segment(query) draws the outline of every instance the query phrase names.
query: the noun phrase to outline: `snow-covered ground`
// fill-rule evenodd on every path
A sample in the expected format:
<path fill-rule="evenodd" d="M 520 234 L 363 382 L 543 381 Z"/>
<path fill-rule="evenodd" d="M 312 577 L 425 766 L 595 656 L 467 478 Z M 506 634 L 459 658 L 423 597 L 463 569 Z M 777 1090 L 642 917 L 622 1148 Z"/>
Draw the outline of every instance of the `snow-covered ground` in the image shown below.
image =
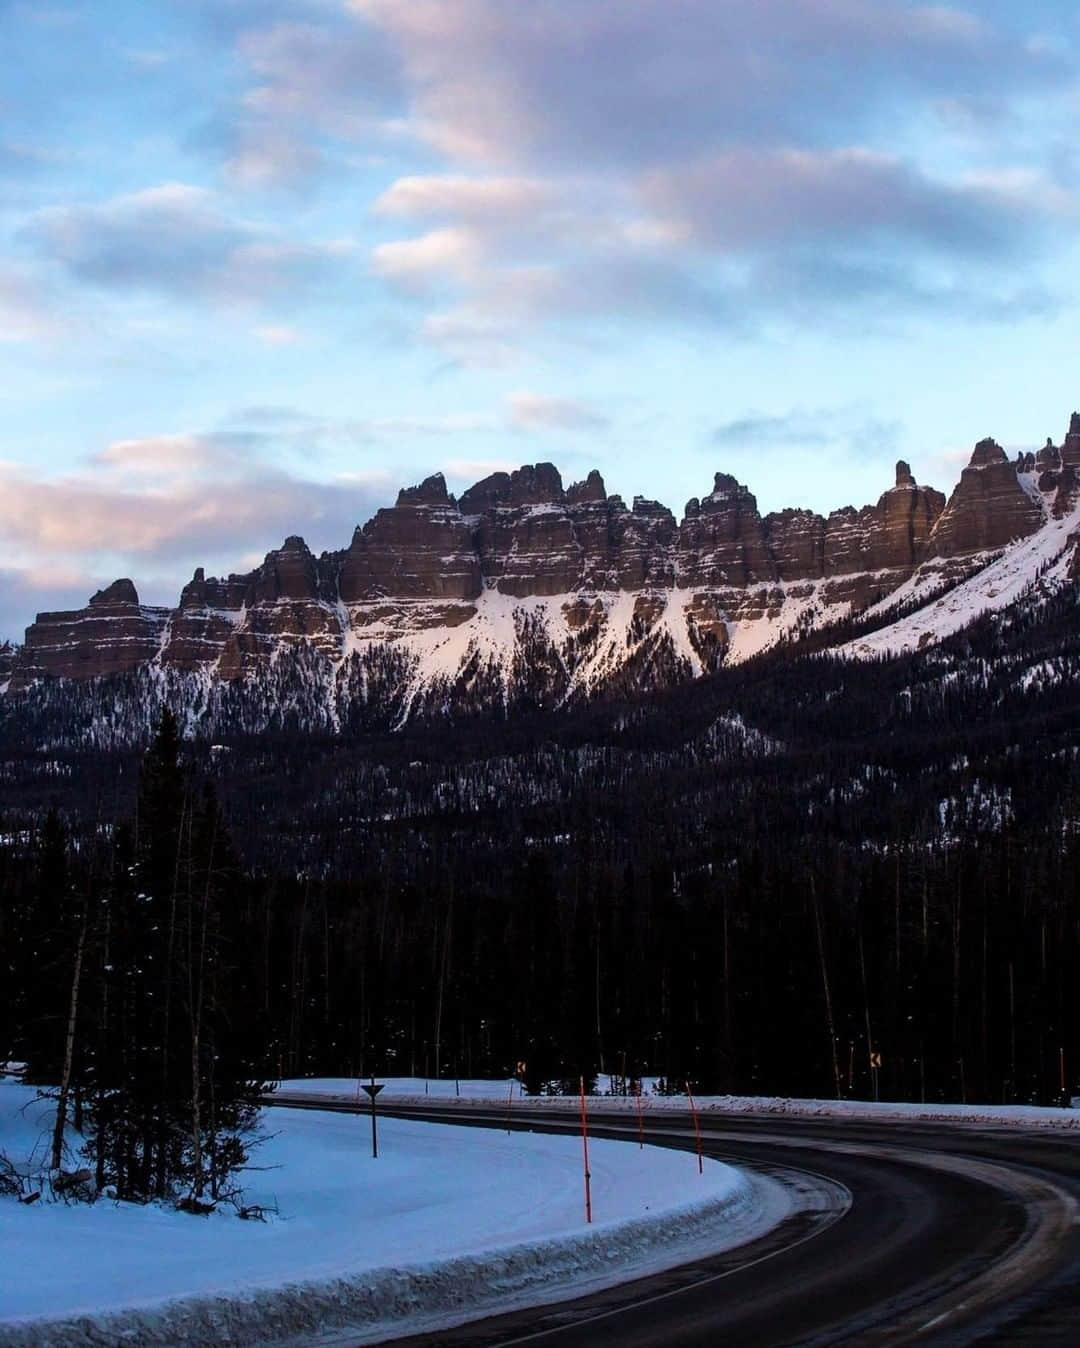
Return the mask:
<path fill-rule="evenodd" d="M 869 1121 L 930 1121 L 1080 1130 L 1080 1108 L 1062 1108 L 1022 1105 L 964 1104 L 799 1099 L 783 1097 L 707 1096 L 694 1098 L 700 1112 L 740 1115 L 757 1114 L 858 1119 Z M 561 1111 L 576 1109 L 574 1097 L 526 1096 L 515 1082 L 512 1103 L 508 1103 L 509 1081 L 426 1081 L 422 1078 L 387 1079 L 384 1100 L 418 1105 L 431 1098 L 450 1103 L 459 1098 L 463 1105 L 483 1103 L 513 1107 L 523 1106 Z M 280 1095 L 321 1096 L 334 1101 L 354 1099 L 357 1084 L 347 1079 L 290 1079 L 279 1084 Z M 588 1107 L 592 1113 L 636 1113 L 639 1104 L 633 1097 L 607 1094 L 611 1078 L 601 1078 L 597 1085 L 601 1093 L 589 1098 Z M 641 1108 L 645 1116 L 660 1111 L 688 1111 L 686 1094 L 664 1095 L 654 1094 L 655 1078 L 646 1078 Z"/>
<path fill-rule="evenodd" d="M 590 1143 L 594 1226 L 584 1224 L 581 1143 L 577 1137 L 500 1132 L 382 1119 L 378 1161 L 370 1156 L 370 1125 L 364 1116 L 280 1109 L 262 1119 L 268 1140 L 256 1150 L 244 1179 L 246 1201 L 278 1206 L 280 1215 L 263 1224 L 241 1221 L 230 1212 L 199 1219 L 160 1207 L 99 1202 L 93 1206 L 0 1199 L 0 1343 L 13 1346 L 133 1342 L 142 1345 L 261 1344 L 353 1325 L 349 1342 L 454 1322 L 521 1304 L 554 1300 L 653 1271 L 754 1238 L 793 1211 L 800 1201 L 776 1185 L 709 1160 L 702 1176 L 689 1153 L 597 1139 Z M 20 1160 L 45 1148 L 52 1108 L 19 1083 L 0 1081 L 0 1149 Z"/>

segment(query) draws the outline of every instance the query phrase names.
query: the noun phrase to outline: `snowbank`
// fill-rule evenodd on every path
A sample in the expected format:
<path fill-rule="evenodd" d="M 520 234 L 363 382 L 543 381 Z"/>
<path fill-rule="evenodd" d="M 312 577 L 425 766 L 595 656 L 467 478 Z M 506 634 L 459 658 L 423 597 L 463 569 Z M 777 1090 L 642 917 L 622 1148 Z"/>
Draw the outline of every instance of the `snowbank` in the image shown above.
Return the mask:
<path fill-rule="evenodd" d="M 380 1101 L 396 1098 L 448 1100 L 459 1099 L 489 1103 L 497 1102 L 509 1103 L 528 1098 L 517 1078 L 488 1079 L 400 1077 L 390 1078 L 379 1077 L 385 1088 Z M 282 1081 L 278 1087 L 282 1094 L 303 1094 L 350 1096 L 366 1107 L 368 1098 L 360 1091 L 361 1081 L 338 1078 L 301 1078 Z M 606 1096 L 621 1091 L 617 1079 L 609 1075 L 599 1075 L 596 1080 L 596 1096 Z M 646 1094 L 654 1091 L 657 1078 L 647 1077 L 643 1084 Z"/>
<path fill-rule="evenodd" d="M 923 1121 L 1080 1130 L 1080 1109 L 1017 1105 L 993 1105 L 798 1099 L 782 1097 L 707 1096 L 694 1098 L 701 1113 L 772 1115 L 900 1122 Z M 453 1081 L 428 1081 L 412 1077 L 386 1080 L 386 1089 L 380 1100 L 417 1107 L 433 1099 L 445 1104 L 459 1098 L 462 1105 L 508 1106 L 509 1081 L 460 1081 L 460 1096 Z M 319 1097 L 336 1102 L 355 1099 L 356 1083 L 346 1079 L 290 1079 L 280 1083 L 279 1096 Z M 519 1107 L 565 1111 L 577 1109 L 575 1097 L 525 1096 L 514 1082 L 511 1109 Z M 665 1111 L 688 1112 L 687 1096 L 649 1093 L 650 1079 L 646 1079 L 646 1091 L 641 1102 L 644 1115 Z M 637 1103 L 633 1097 L 602 1094 L 588 1098 L 590 1113 L 636 1113 Z"/>
<path fill-rule="evenodd" d="M 420 1325 L 451 1323 L 527 1303 L 555 1300 L 673 1265 L 754 1238 L 790 1214 L 798 1202 L 783 1189 L 713 1161 L 702 1176 L 688 1153 L 596 1139 L 591 1148 L 595 1225 L 584 1226 L 580 1142 L 576 1137 L 496 1132 L 381 1119 L 379 1160 L 371 1159 L 368 1118 L 310 1111 L 274 1110 L 263 1119 L 271 1138 L 255 1152 L 245 1183 L 247 1201 L 278 1205 L 281 1216 L 265 1224 L 242 1222 L 230 1213 L 199 1219 L 154 1206 L 35 1204 L 0 1199 L 0 1344 L 15 1348 L 131 1342 L 141 1345 L 266 1344 L 293 1336 L 357 1327 L 353 1340 L 412 1332 Z M 28 1154 L 47 1130 L 52 1109 L 19 1084 L 0 1081 L 0 1145 L 10 1154 Z"/>

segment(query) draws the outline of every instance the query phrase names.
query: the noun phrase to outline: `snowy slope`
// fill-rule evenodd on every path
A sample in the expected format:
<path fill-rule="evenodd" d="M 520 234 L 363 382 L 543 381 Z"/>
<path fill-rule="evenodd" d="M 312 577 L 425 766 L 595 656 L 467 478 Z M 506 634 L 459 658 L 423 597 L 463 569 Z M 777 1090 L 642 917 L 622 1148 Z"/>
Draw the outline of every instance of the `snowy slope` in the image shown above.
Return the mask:
<path fill-rule="evenodd" d="M 1074 553 L 1072 536 L 1080 527 L 1080 508 L 1057 520 L 1051 519 L 1033 536 L 1010 545 L 1002 554 L 943 596 L 886 627 L 838 648 L 838 653 L 858 660 L 898 654 L 922 648 L 955 634 L 985 613 L 1002 611 L 1017 602 L 1032 587 L 1049 594 L 1065 580 Z M 872 617 L 897 607 L 919 596 L 928 586 L 927 574 L 918 571 L 913 578 L 866 615 Z"/>

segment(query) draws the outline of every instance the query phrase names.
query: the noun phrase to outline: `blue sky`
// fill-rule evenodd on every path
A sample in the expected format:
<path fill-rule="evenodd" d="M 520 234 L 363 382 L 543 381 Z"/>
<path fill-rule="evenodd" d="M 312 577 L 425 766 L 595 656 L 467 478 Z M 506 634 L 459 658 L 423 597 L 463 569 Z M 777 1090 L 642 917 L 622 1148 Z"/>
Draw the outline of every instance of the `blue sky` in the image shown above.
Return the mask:
<path fill-rule="evenodd" d="M 440 468 L 458 491 L 493 468 L 552 459 L 569 482 L 598 466 L 612 491 L 658 497 L 678 511 L 725 469 L 754 489 L 762 509 L 866 503 L 890 484 L 894 459 L 909 458 L 918 479 L 948 490 L 975 440 L 990 433 L 1013 449 L 1060 437 L 1080 393 L 1075 359 L 1080 271 L 1077 125 L 1080 16 L 1067 0 L 987 0 L 923 6 L 902 0 L 254 0 L 0 0 L 4 69 L 0 106 L 0 635 L 17 636 L 38 609 L 81 603 L 96 585 L 127 573 L 148 601 L 171 601 L 193 567 L 245 569 L 288 533 L 302 532 L 316 549 L 345 545 L 353 527 L 404 485 Z"/>

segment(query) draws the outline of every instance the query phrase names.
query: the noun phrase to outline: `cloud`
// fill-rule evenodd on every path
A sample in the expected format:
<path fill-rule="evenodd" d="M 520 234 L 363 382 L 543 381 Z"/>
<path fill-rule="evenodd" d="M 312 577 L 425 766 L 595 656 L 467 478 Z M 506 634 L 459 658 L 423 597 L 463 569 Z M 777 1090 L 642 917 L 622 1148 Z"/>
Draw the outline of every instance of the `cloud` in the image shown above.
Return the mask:
<path fill-rule="evenodd" d="M 320 483 L 300 480 L 287 473 L 263 468 L 256 474 L 222 483 L 201 478 L 167 483 L 97 481 L 81 475 L 41 479 L 19 470 L 0 469 L 0 540 L 10 549 L 25 549 L 51 557 L 98 557 L 119 553 L 131 558 L 162 562 L 209 553 L 215 556 L 232 555 L 261 541 L 266 547 L 290 532 L 315 529 L 319 541 L 342 543 L 372 504 L 370 482 L 354 487 L 342 482 Z"/>
<path fill-rule="evenodd" d="M 392 282 L 407 292 L 417 293 L 432 289 L 449 280 L 470 280 L 478 274 L 482 259 L 482 249 L 473 235 L 467 229 L 447 229 L 433 231 L 413 239 L 389 242 L 376 246 L 372 254 L 372 265 L 376 274 Z"/>
<path fill-rule="evenodd" d="M 81 606 L 89 593 L 117 575 L 131 575 L 139 586 L 149 575 L 163 597 L 175 598 L 184 573 L 197 564 L 221 572 L 240 568 L 243 557 L 263 554 L 290 534 L 303 533 L 314 550 L 346 546 L 354 527 L 392 496 L 395 484 L 381 467 L 358 464 L 354 470 L 327 481 L 310 480 L 279 465 L 290 441 L 276 429 L 244 427 L 204 434 L 178 433 L 123 439 L 107 445 L 78 470 L 50 475 L 26 466 L 0 462 L 0 567 L 11 574 L 11 589 L 0 602 L 0 631 L 9 636 L 30 621 L 36 611 L 60 603 Z"/>
<path fill-rule="evenodd" d="M 351 10 L 391 40 L 400 55 L 412 93 L 411 121 L 416 133 L 453 158 L 476 162 L 611 167 L 661 163 L 715 146 L 799 139 L 865 123 L 896 101 L 1029 88 L 1061 74 L 1063 63 L 1051 53 L 1025 46 L 961 9 L 875 0 L 756 0 L 752 5 L 713 0 L 665 0 L 661 3 L 593 0 L 587 6 L 559 0 L 533 0 L 526 6 L 486 0 L 350 0 Z"/>
<path fill-rule="evenodd" d="M 889 303 L 893 317 L 944 303 L 982 318 L 1013 300 L 1004 286 L 988 305 L 963 300 L 992 290 L 964 270 L 987 259 L 1030 258 L 1049 240 L 1048 219 L 1073 226 L 1072 197 L 1029 163 L 999 165 L 985 152 L 997 128 L 1067 85 L 1071 70 L 1060 46 L 1033 40 L 1013 10 L 886 0 L 594 0 L 584 5 L 565 0 L 347 0 L 346 4 L 260 5 L 239 0 L 218 17 L 246 80 L 242 93 L 223 114 L 219 138 L 231 182 L 244 188 L 305 181 L 331 160 L 355 181 L 378 153 L 410 155 L 427 170 L 399 175 L 375 198 L 369 221 L 402 232 L 371 244 L 370 272 L 423 312 L 413 331 L 463 364 L 510 364 L 533 342 L 615 322 L 705 325 L 743 335 L 773 321 Z M 927 124 L 940 130 L 945 106 L 983 109 L 959 157 L 920 161 Z M 852 293 L 828 287 L 846 269 L 865 281 Z M 786 297 L 774 282 L 786 267 L 802 279 Z M 821 257 L 820 276 L 812 276 L 811 249 Z"/>
<path fill-rule="evenodd" d="M 856 240 L 901 240 L 961 254 L 1011 250 L 1045 208 L 1041 199 L 1016 191 L 1016 180 L 981 179 L 958 185 L 938 181 L 894 156 L 860 147 L 823 150 L 782 148 L 734 150 L 691 165 L 655 171 L 644 183 L 643 195 L 656 214 L 687 241 L 721 250 L 760 250 L 812 239 L 836 246 Z"/>
<path fill-rule="evenodd" d="M 527 178 L 443 175 L 439 176 L 411 176 L 399 178 L 376 201 L 373 209 L 377 215 L 418 219 L 443 218 L 464 219 L 476 226 L 491 223 L 502 225 L 509 221 L 520 223 L 560 202 L 561 193 L 553 183 Z"/>
<path fill-rule="evenodd" d="M 786 459 L 792 451 L 832 449 L 838 453 L 872 459 L 892 455 L 903 431 L 902 423 L 894 420 L 885 420 L 868 415 L 865 407 L 851 406 L 828 408 L 796 408 L 780 414 L 754 411 L 719 424 L 709 434 L 710 444 L 727 452 L 737 460 L 741 454 L 749 455 L 757 463 L 761 462 L 760 450 L 778 451 L 778 458 Z"/>
<path fill-rule="evenodd" d="M 402 100 L 398 63 L 387 39 L 377 29 L 352 22 L 343 14 L 326 7 L 302 22 L 294 14 L 257 24 L 257 10 L 234 35 L 237 56 L 248 72 L 249 84 L 241 99 L 220 109 L 203 136 L 222 145 L 226 154 L 225 173 L 232 182 L 246 187 L 301 186 L 326 167 L 329 158 L 328 147 L 333 140 L 354 142 L 377 135 L 387 110 Z"/>
<path fill-rule="evenodd" d="M 228 473 L 245 472 L 250 469 L 253 437 L 240 434 L 217 433 L 213 434 L 167 434 L 114 441 L 90 458 L 91 464 L 115 474 L 130 474 L 158 479 L 198 478 L 207 473 L 219 477 Z"/>
<path fill-rule="evenodd" d="M 300 114 L 349 133 L 369 127 L 372 108 L 389 105 L 401 92 L 396 63 L 388 43 L 377 30 L 352 25 L 280 21 L 267 28 L 254 28 L 240 34 L 239 52 L 259 82 L 245 97 L 246 107 L 293 115 Z"/>
<path fill-rule="evenodd" d="M 711 432 L 710 439 L 713 445 L 720 447 L 748 448 L 779 445 L 826 445 L 832 437 L 821 428 L 808 424 L 806 415 L 801 412 L 779 416 L 756 414 L 740 417 L 722 424 Z"/>
<path fill-rule="evenodd" d="M 527 391 L 519 391 L 508 395 L 506 400 L 508 417 L 510 425 L 525 429 L 552 429 L 578 431 L 604 429 L 609 423 L 607 418 L 581 403 L 568 399 L 543 395 Z"/>
<path fill-rule="evenodd" d="M 350 249 L 347 243 L 296 244 L 285 240 L 273 231 L 226 214 L 214 192 L 184 183 L 170 183 L 117 197 L 102 204 L 46 208 L 30 218 L 22 236 L 79 280 L 107 289 L 147 291 L 183 299 L 198 296 L 225 304 L 241 302 L 255 304 L 309 290 L 327 277 Z"/>

